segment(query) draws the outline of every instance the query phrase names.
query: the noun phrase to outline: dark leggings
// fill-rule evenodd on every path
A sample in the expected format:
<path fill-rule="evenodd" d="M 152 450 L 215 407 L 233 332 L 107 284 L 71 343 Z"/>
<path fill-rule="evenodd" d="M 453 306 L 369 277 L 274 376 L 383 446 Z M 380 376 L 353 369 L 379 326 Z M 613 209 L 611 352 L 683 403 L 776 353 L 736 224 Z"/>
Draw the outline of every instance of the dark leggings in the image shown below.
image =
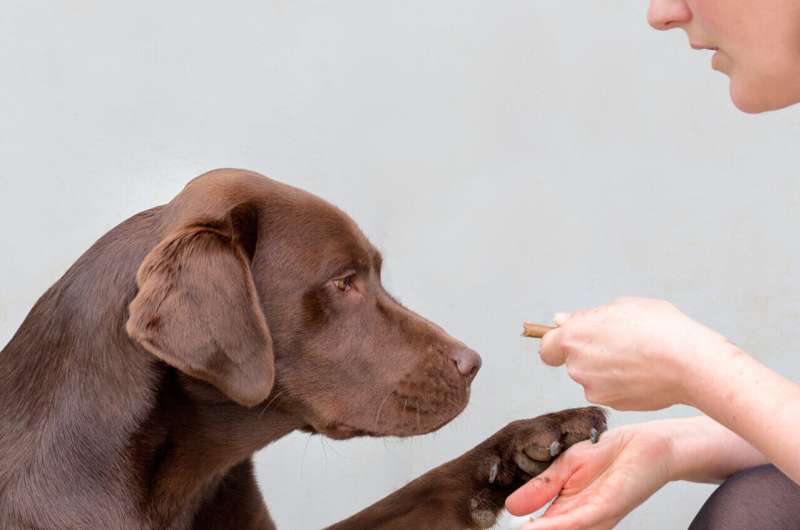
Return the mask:
<path fill-rule="evenodd" d="M 740 472 L 727 479 L 711 496 L 703 506 L 691 524 L 689 530 L 800 530 L 800 487 L 771 465 L 765 465 Z"/>

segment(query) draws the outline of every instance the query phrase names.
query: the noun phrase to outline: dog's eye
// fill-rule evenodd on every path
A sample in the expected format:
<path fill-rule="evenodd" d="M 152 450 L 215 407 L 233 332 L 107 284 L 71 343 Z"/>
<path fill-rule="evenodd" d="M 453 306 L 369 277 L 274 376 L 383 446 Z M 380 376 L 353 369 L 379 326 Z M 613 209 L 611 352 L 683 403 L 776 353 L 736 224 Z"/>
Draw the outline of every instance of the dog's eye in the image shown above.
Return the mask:
<path fill-rule="evenodd" d="M 339 290 L 343 292 L 349 291 L 352 287 L 353 279 L 354 275 L 350 275 L 345 277 L 339 278 L 334 280 L 334 286 Z"/>

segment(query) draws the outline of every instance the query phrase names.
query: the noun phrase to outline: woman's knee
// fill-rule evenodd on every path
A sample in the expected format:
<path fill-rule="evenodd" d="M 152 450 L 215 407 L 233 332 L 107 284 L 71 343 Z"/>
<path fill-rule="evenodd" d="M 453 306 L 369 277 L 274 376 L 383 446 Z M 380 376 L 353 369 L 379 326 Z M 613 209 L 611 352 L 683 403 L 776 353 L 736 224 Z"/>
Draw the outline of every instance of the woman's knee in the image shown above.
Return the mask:
<path fill-rule="evenodd" d="M 800 487 L 789 479 L 773 466 L 767 465 L 746 470 L 732 476 L 719 487 L 706 502 L 690 526 L 690 530 L 738 530 L 783 530 L 800 527 Z"/>

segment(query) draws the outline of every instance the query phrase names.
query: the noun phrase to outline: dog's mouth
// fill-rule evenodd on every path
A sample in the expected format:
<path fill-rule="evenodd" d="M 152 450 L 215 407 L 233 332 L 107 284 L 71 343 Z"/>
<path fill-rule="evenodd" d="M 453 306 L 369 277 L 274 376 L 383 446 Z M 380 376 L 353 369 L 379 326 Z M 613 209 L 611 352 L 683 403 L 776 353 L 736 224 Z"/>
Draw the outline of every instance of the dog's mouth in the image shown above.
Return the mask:
<path fill-rule="evenodd" d="M 334 440 L 344 440 L 364 436 L 381 436 L 380 434 L 343 423 L 332 423 L 327 425 L 324 429 L 318 432 Z"/>
<path fill-rule="evenodd" d="M 396 391 L 390 393 L 371 410 L 355 412 L 347 415 L 346 419 L 332 419 L 311 421 L 304 431 L 321 434 L 336 440 L 344 440 L 362 436 L 379 437 L 391 436 L 402 437 L 426 434 L 438 430 L 459 415 L 467 405 L 469 397 L 469 387 L 457 396 L 451 396 L 445 400 L 435 394 L 424 399 L 420 397 L 412 397 Z"/>
<path fill-rule="evenodd" d="M 405 437 L 425 434 L 438 430 L 458 416 L 465 408 L 469 401 L 472 378 L 468 378 L 457 372 L 453 363 L 443 356 L 436 356 L 420 369 L 410 371 L 391 382 L 366 384 L 360 389 L 353 389 L 345 396 L 307 403 L 304 414 L 307 424 L 303 431 L 325 435 L 332 439 L 341 440 L 364 436 L 377 437 Z"/>
<path fill-rule="evenodd" d="M 344 423 L 340 422 L 330 422 L 322 426 L 316 426 L 310 422 L 299 430 L 312 434 L 320 434 L 335 440 L 345 440 L 357 437 L 369 436 L 376 437 L 385 436 L 385 434 L 372 431 Z"/>

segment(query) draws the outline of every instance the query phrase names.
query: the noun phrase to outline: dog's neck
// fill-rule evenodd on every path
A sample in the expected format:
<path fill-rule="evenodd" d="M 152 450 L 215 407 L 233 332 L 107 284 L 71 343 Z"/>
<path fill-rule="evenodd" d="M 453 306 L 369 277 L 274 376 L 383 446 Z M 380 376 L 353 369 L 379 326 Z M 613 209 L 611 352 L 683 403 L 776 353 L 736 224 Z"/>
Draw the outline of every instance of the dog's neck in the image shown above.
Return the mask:
<path fill-rule="evenodd" d="M 302 427 L 303 423 L 282 408 L 279 389 L 259 406 L 246 408 L 225 399 L 198 399 L 198 393 L 186 387 L 184 378 L 150 355 L 130 345 L 104 350 L 69 350 L 60 345 L 47 344 L 47 333 L 23 326 L 22 333 L 3 350 L 8 385 L 0 390 L 6 419 L 0 427 L 0 438 L 6 438 L 1 447 L 20 447 L 16 457 L 24 462 L 42 459 L 60 463 L 45 470 L 51 481 L 66 488 L 74 474 L 87 469 L 95 469 L 97 477 L 105 477 L 115 469 L 125 469 L 124 475 L 112 476 L 115 486 L 108 489 L 122 492 L 157 527 L 180 527 L 182 518 L 195 513 L 201 503 L 210 496 L 227 472 L 265 446 Z M 6 462 L 0 452 L 0 483 L 13 487 L 12 477 L 37 482 L 44 477 L 24 477 L 17 462 Z M 31 385 L 28 378 L 44 351 L 50 351 L 51 364 L 65 368 L 48 372 L 48 379 Z M 101 369 L 103 357 L 112 356 L 127 359 L 112 370 Z M 33 439 L 58 439 L 62 442 L 51 446 L 31 444 Z M 25 428 L 14 424 L 15 418 L 29 426 Z M 62 355 L 52 355 L 56 346 Z"/>
<path fill-rule="evenodd" d="M 187 379 L 168 368 L 161 383 L 155 406 L 135 437 L 132 460 L 143 463 L 138 470 L 141 501 L 152 519 L 168 522 L 174 519 L 178 513 L 187 510 L 193 502 L 198 502 L 212 494 L 219 481 L 233 467 L 252 456 L 254 452 L 279 439 L 302 426 L 295 416 L 283 410 L 279 405 L 280 389 L 261 405 L 251 408 L 245 408 L 226 400 L 204 398 L 214 393 L 213 389 L 203 388 L 202 383 L 186 386 Z"/>

